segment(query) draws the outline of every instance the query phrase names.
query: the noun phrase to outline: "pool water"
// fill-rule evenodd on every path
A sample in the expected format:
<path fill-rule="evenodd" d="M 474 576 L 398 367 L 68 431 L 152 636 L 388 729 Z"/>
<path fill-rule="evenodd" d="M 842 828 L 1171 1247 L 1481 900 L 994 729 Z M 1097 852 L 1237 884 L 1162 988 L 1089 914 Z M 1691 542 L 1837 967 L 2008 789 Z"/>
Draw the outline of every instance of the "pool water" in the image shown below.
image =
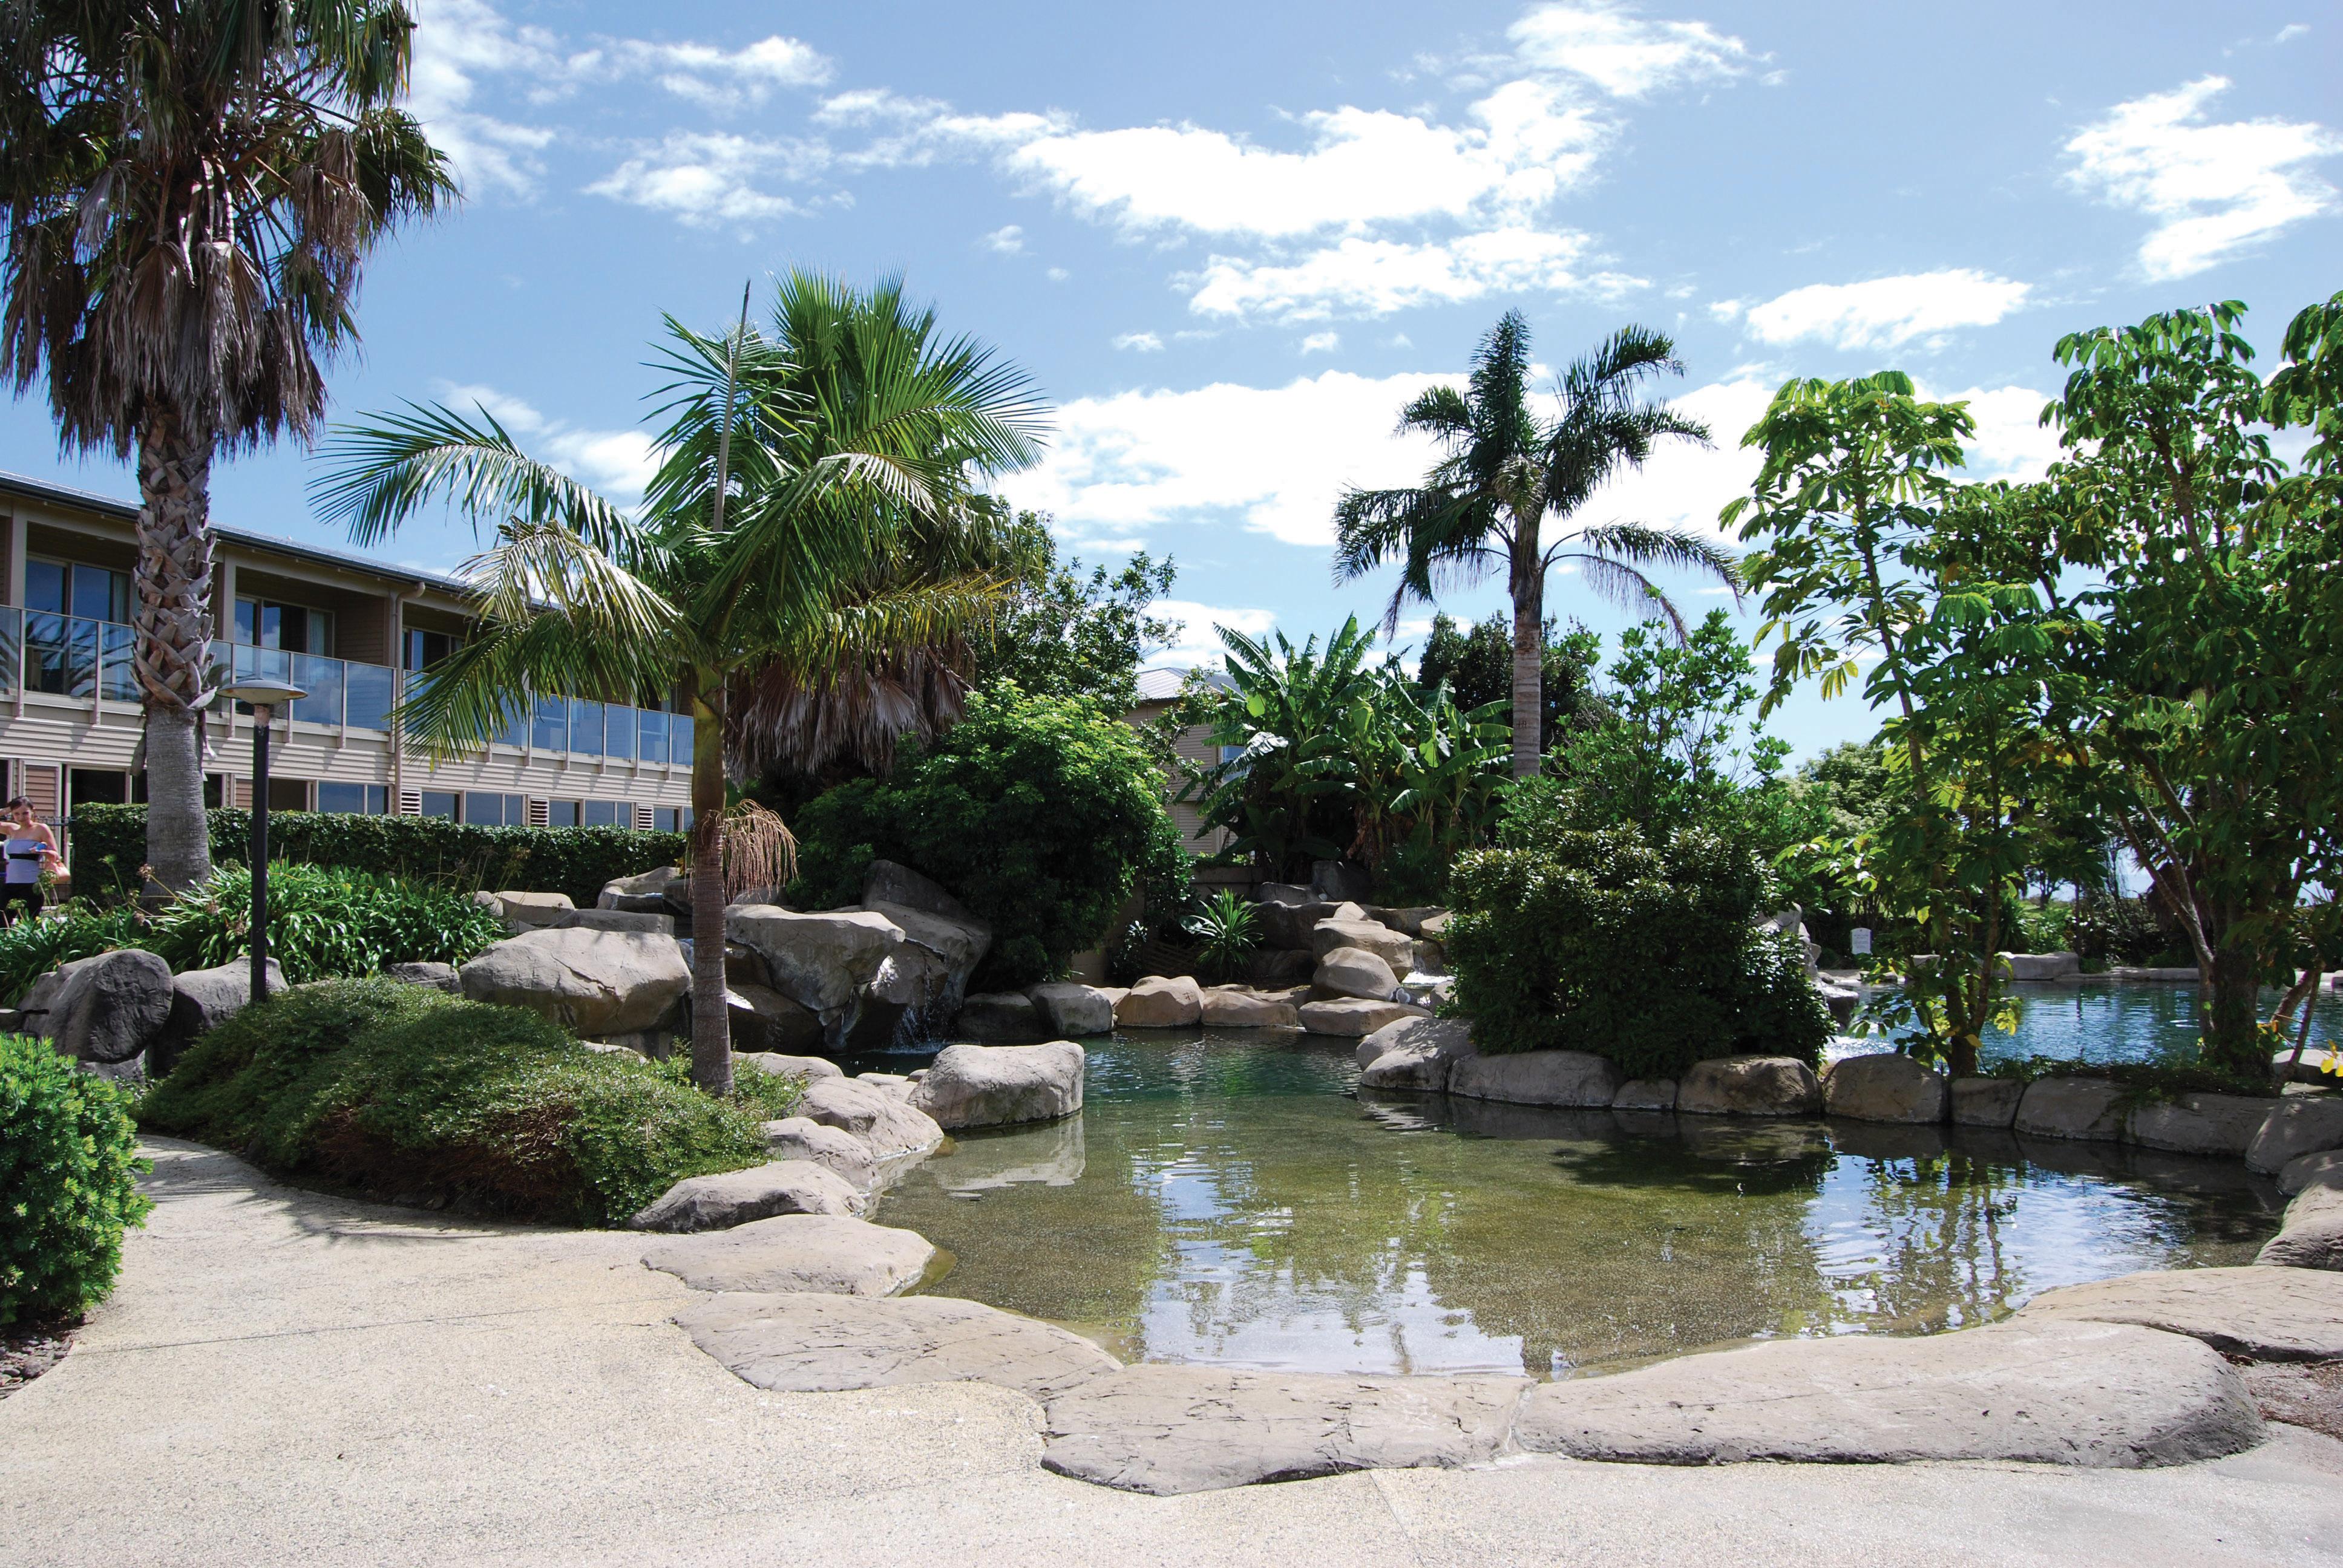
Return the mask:
<path fill-rule="evenodd" d="M 2116 982 L 2087 979 L 2079 982 L 2015 983 L 2009 988 L 2019 1007 L 2016 1036 L 1989 1030 L 1980 1054 L 1984 1063 L 2036 1054 L 2056 1060 L 2101 1064 L 2127 1061 L 2184 1061 L 2193 1060 L 2199 1022 L 2199 997 L 2193 984 Z M 2343 1042 L 2343 994 L 2322 990 L 2313 1007 L 2309 1040 L 2311 1048 Z M 2278 992 L 2265 990 L 2261 998 L 2261 1015 L 2268 1017 L 2278 1001 Z"/>
<path fill-rule="evenodd" d="M 915 1230 L 958 1255 L 955 1270 L 933 1289 L 1067 1324 L 1131 1360 L 1356 1372 L 1493 1371 L 1569 1376 L 1748 1338 L 1852 1332 L 1924 1333 L 1996 1319 L 2046 1288 L 2141 1269 L 2247 1262 L 2274 1228 L 2282 1199 L 2238 1163 L 1988 1131 L 1542 1110 L 1431 1096 L 1361 1095 L 1351 1041 L 1232 1030 L 1123 1033 L 1091 1042 L 1084 1112 L 1046 1127 L 964 1134 L 882 1196 L 872 1218 Z M 882 1065 L 903 1071 L 920 1059 L 897 1053 Z"/>

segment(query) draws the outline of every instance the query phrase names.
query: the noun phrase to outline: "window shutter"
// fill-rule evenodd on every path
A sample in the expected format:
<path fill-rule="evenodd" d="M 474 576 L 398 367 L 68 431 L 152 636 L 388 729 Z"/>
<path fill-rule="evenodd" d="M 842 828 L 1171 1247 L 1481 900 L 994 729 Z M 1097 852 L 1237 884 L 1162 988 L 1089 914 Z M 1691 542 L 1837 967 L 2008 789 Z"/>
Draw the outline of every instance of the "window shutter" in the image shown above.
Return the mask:
<path fill-rule="evenodd" d="M 527 799 L 527 824 L 535 828 L 548 828 L 549 821 L 549 802 L 547 799 L 531 797 Z"/>
<path fill-rule="evenodd" d="M 399 793 L 397 806 L 397 814 L 404 816 L 419 816 L 421 812 L 421 792 L 417 789 L 402 789 Z"/>
<path fill-rule="evenodd" d="M 638 805 L 633 808 L 633 827 L 639 830 L 648 830 L 654 827 L 654 816 L 653 809 L 650 806 Z"/>

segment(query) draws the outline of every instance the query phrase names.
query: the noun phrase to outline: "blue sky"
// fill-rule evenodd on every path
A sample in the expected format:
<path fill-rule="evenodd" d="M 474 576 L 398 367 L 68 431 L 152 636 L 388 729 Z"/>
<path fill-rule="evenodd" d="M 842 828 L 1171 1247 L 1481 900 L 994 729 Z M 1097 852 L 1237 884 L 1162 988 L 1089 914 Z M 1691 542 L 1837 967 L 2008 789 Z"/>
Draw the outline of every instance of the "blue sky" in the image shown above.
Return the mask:
<path fill-rule="evenodd" d="M 412 398 L 480 399 L 538 450 L 628 500 L 646 470 L 640 360 L 664 311 L 711 328 L 729 321 L 744 280 L 797 263 L 861 277 L 900 269 L 954 329 L 980 334 L 1031 370 L 1060 410 L 1049 460 L 1003 487 L 1055 515 L 1067 546 L 1093 559 L 1142 548 L 1177 558 L 1187 658 L 1209 648 L 1212 621 L 1300 635 L 1379 611 L 1389 584 L 1331 584 L 1329 509 L 1342 485 L 1405 482 L 1427 455 L 1390 434 L 1399 404 L 1433 377 L 1451 375 L 1503 308 L 1523 307 L 1554 365 L 1631 319 L 1675 332 L 1690 369 L 1676 396 L 1718 431 L 1716 451 L 1678 450 L 1595 501 L 1590 516 L 1706 527 L 1755 467 L 1735 443 L 1782 378 L 1906 367 L 1931 396 L 1970 397 L 1980 426 L 1973 473 L 2033 472 L 2052 450 L 2036 418 L 2055 381 L 2047 348 L 2061 332 L 2213 297 L 2245 298 L 2267 356 L 2293 310 L 2343 286 L 2333 259 L 2343 234 L 2343 21 L 2311 5 L 1590 5 L 1023 6 L 624 5 L 573 0 L 420 0 L 416 106 L 463 169 L 467 203 L 377 255 L 363 298 L 364 349 L 333 377 L 343 415 Z M 306 507 L 307 456 L 289 447 L 217 469 L 214 515 L 226 523 L 337 546 Z M 60 458 L 36 397 L 0 414 L 0 467 L 126 496 L 136 487 L 121 466 Z M 1775 725 L 1802 754 L 1872 728 L 1855 699 L 1794 702 Z M 385 554 L 446 568 L 470 552 L 469 530 L 452 522 L 411 527 Z M 1549 606 L 1607 629 L 1622 619 L 1559 577 Z M 1502 604 L 1493 585 L 1446 607 L 1472 618 Z"/>

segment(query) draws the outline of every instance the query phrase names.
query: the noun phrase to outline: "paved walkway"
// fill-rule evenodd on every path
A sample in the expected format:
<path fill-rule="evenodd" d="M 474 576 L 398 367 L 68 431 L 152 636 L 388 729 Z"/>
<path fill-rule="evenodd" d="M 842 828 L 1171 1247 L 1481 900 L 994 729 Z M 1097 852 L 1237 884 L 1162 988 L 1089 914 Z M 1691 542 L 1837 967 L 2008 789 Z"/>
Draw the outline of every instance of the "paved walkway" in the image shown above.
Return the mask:
<path fill-rule="evenodd" d="M 278 1563 L 649 1564 L 1755 1564 L 1828 1565 L 2343 1563 L 2343 1443 L 2284 1426 L 2254 1452 L 2186 1469 L 2117 1473 L 2000 1465 L 1640 1467 L 1528 1458 L 1465 1472 L 1389 1472 L 1162 1500 L 1104 1491 L 1041 1471 L 1034 1404 L 1011 1392 L 969 1384 L 830 1395 L 769 1395 L 732 1379 L 665 1321 L 690 1293 L 639 1265 L 639 1238 L 453 1222 L 290 1191 L 211 1151 L 156 1141 L 151 1224 L 130 1240 L 123 1282 L 58 1368 L 0 1404 L 0 1563 L 7 1567 Z"/>

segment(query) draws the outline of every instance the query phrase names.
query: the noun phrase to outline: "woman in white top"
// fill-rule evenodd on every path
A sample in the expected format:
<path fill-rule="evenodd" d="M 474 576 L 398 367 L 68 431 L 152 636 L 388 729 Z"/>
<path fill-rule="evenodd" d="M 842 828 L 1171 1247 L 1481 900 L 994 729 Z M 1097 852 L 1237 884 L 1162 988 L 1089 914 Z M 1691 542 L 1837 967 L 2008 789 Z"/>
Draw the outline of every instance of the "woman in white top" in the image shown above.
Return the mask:
<path fill-rule="evenodd" d="M 38 917 L 45 902 L 40 878 L 44 870 L 61 866 L 55 839 L 49 827 L 36 819 L 28 801 L 21 796 L 9 800 L 5 809 L 5 842 L 0 842 L 0 851 L 5 851 L 5 880 L 0 880 L 0 926 L 14 924 L 19 917 L 18 906 L 24 906 L 24 919 Z"/>

